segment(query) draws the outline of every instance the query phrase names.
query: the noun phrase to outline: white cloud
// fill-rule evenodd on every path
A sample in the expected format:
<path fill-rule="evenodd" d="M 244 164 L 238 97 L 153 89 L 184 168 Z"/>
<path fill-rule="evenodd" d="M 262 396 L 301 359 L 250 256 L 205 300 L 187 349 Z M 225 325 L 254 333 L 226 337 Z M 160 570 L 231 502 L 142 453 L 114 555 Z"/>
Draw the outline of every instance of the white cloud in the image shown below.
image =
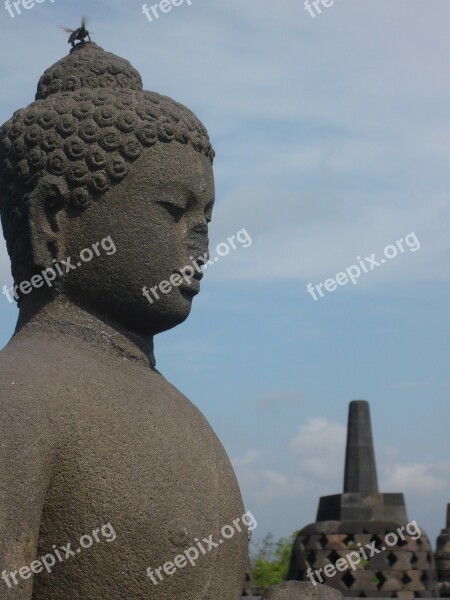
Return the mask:
<path fill-rule="evenodd" d="M 299 458 L 302 469 L 310 475 L 316 478 L 329 479 L 330 485 L 336 482 L 336 474 L 343 474 L 344 467 L 346 432 L 346 427 L 340 423 L 331 421 L 321 417 L 311 419 L 304 425 L 300 426 L 299 431 L 290 443 L 290 448 Z"/>
<path fill-rule="evenodd" d="M 412 464 L 396 465 L 387 471 L 384 481 L 384 487 L 387 490 L 398 491 L 424 495 L 429 495 L 443 490 L 447 488 L 450 469 L 446 464 L 429 465 L 416 463 L 418 464 Z"/>
<path fill-rule="evenodd" d="M 267 469 L 261 471 L 262 475 L 269 487 L 278 490 L 285 490 L 291 487 L 291 483 L 286 475 L 277 472 L 273 470 Z"/>
<path fill-rule="evenodd" d="M 257 462 L 261 457 L 260 451 L 255 450 L 248 450 L 246 454 L 241 458 L 237 458 L 232 461 L 235 468 L 250 466 Z"/>
<path fill-rule="evenodd" d="M 275 503 L 282 501 L 290 502 L 300 498 L 313 505 L 318 501 L 319 496 L 325 493 L 339 492 L 341 487 L 340 473 L 343 473 L 344 463 L 345 429 L 343 425 L 321 418 L 315 418 L 309 420 L 287 444 L 286 451 L 286 460 L 281 464 L 274 463 L 262 450 L 251 449 L 242 457 L 232 461 L 240 483 L 248 498 L 255 504 L 266 509 L 270 506 L 275 510 L 280 506 Z M 294 456 L 294 461 L 289 456 L 289 449 Z M 335 467 L 340 461 L 340 468 Z"/>
<path fill-rule="evenodd" d="M 254 456 L 246 455 L 232 461 L 240 485 L 246 498 L 253 506 L 273 509 L 275 511 L 279 510 L 279 501 L 286 501 L 305 496 L 317 496 L 317 488 L 314 481 L 299 474 L 292 474 L 282 471 L 283 467 L 277 468 L 268 468 L 265 464 L 267 458 L 262 456 L 256 450 Z"/>

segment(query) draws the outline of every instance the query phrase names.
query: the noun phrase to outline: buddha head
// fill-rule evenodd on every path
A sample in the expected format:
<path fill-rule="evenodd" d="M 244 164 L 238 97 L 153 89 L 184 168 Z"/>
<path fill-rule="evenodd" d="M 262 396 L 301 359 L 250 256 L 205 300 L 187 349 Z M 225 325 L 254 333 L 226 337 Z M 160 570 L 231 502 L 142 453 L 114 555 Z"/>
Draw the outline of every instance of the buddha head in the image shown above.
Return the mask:
<path fill-rule="evenodd" d="M 0 130 L 0 212 L 15 284 L 14 293 L 20 307 L 38 305 L 61 297 L 85 309 L 138 332 L 155 334 L 173 327 L 187 318 L 202 275 L 200 266 L 208 259 L 208 226 L 214 200 L 213 151 L 205 128 L 191 111 L 169 98 L 143 89 L 140 76 L 127 61 L 105 51 L 92 42 L 74 47 L 70 54 L 45 72 L 39 82 L 35 103 L 16 112 Z M 159 286 L 162 281 L 171 281 L 170 291 L 149 296 L 142 292 Z M 186 265 L 195 266 L 187 271 L 191 277 L 184 277 Z"/>

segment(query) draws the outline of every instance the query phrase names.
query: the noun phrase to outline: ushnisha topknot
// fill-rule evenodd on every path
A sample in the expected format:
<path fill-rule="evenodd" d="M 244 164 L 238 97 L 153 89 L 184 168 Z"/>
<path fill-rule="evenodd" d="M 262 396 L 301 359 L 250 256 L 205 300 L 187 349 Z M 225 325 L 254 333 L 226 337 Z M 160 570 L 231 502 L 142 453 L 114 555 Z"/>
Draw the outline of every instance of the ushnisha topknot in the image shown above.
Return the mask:
<path fill-rule="evenodd" d="M 49 207 L 64 204 L 76 210 L 81 210 L 104 194 L 110 187 L 123 181 L 128 173 L 129 164 L 139 159 L 144 149 L 160 143 L 175 142 L 191 146 L 213 162 L 214 154 L 206 129 L 193 113 L 184 106 L 165 96 L 143 90 L 141 77 L 128 61 L 107 52 L 92 42 L 77 45 L 67 56 L 45 71 L 39 82 L 35 101 L 26 108 L 18 110 L 0 129 L 0 209 L 3 229 L 16 283 L 26 278 L 30 272 L 30 251 L 27 203 L 37 189 Z"/>
<path fill-rule="evenodd" d="M 73 92 L 83 88 L 96 89 L 125 90 L 143 91 L 143 85 L 141 77 L 137 70 L 126 60 L 116 55 L 105 51 L 94 42 L 77 44 L 69 54 L 46 70 L 39 81 L 35 100 L 40 100 L 61 92 Z"/>

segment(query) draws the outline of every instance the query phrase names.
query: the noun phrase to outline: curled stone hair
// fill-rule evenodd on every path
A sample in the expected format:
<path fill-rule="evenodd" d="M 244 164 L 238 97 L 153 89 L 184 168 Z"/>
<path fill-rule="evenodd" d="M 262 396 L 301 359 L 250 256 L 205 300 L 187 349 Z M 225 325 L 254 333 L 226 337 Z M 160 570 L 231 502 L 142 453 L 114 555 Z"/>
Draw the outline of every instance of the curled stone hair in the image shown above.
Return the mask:
<path fill-rule="evenodd" d="M 125 60 L 105 51 L 94 43 L 76 45 L 71 53 L 46 71 L 39 81 L 36 100 L 25 109 L 18 110 L 0 129 L 0 209 L 3 229 L 12 265 L 13 276 L 16 283 L 25 279 L 33 269 L 29 236 L 27 202 L 37 189 L 41 189 L 42 198 L 48 209 L 65 207 L 80 211 L 107 191 L 110 187 L 123 181 L 127 176 L 129 164 L 139 159 L 144 149 L 160 143 L 176 142 L 190 146 L 213 161 L 214 153 L 205 128 L 193 113 L 182 105 L 167 97 L 151 92 L 144 91 L 139 73 Z"/>

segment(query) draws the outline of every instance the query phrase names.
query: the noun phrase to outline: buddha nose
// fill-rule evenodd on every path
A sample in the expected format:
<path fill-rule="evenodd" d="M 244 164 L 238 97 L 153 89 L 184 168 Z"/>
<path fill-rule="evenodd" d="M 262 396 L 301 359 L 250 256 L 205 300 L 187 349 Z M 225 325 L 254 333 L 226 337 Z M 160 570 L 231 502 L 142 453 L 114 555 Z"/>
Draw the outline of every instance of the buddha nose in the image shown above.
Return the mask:
<path fill-rule="evenodd" d="M 206 223 L 199 223 L 195 225 L 189 230 L 188 235 L 188 248 L 189 254 L 197 258 L 201 257 L 206 259 L 204 262 L 208 260 L 209 256 L 208 245 L 209 247 L 208 231 L 208 227 Z"/>

